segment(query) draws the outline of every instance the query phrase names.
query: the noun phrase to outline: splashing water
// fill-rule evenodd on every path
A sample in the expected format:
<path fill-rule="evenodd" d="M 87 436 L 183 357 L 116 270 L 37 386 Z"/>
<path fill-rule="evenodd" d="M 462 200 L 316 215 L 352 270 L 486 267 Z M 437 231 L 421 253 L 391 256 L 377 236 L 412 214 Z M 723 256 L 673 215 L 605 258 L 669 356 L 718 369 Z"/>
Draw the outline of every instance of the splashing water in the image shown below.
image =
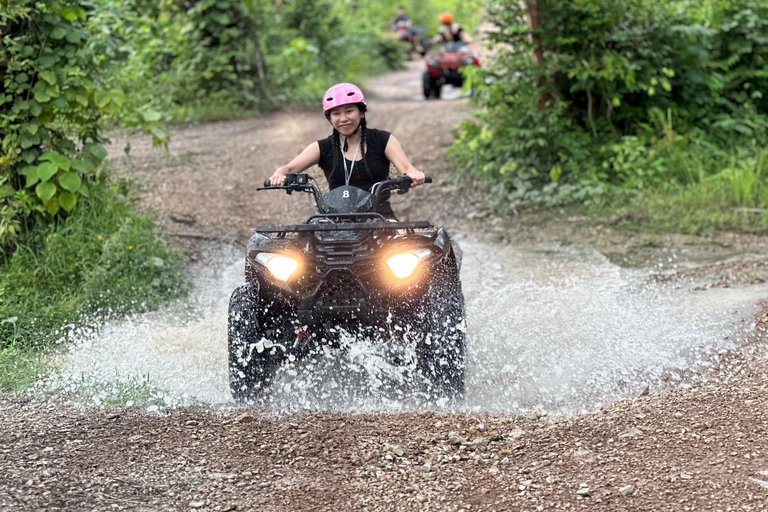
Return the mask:
<path fill-rule="evenodd" d="M 718 353 L 733 348 L 732 338 L 745 318 L 750 317 L 756 300 L 766 295 L 766 288 L 732 289 L 714 289 L 698 293 L 646 285 L 647 271 L 629 270 L 612 265 L 598 253 L 571 249 L 541 250 L 508 250 L 471 243 L 466 252 L 472 256 L 462 277 L 465 286 L 471 341 L 467 407 L 471 410 L 522 412 L 538 405 L 548 411 L 577 412 L 639 393 L 647 386 L 653 387 L 660 381 L 679 380 L 683 370 L 705 365 Z M 496 261 L 495 265 L 473 266 L 481 261 Z"/>
<path fill-rule="evenodd" d="M 629 396 L 661 381 L 678 379 L 681 372 L 707 363 L 716 353 L 733 347 L 732 338 L 742 320 L 751 314 L 755 300 L 765 295 L 766 287 L 720 290 L 697 293 L 643 284 L 649 272 L 618 268 L 596 252 L 557 247 L 520 249 L 465 241 L 462 277 L 468 317 L 467 398 L 463 410 L 521 413 L 534 406 L 571 413 Z M 47 384 L 52 389 L 77 392 L 96 405 L 108 402 L 116 386 L 144 385 L 154 408 L 198 403 L 230 404 L 227 361 L 227 307 L 230 293 L 243 282 L 242 251 L 223 250 L 217 266 L 198 270 L 192 305 L 180 305 L 103 326 L 98 334 L 80 339 L 71 350 L 62 370 Z M 366 336 L 344 333 L 341 349 L 325 350 L 317 357 L 292 363 L 278 372 L 269 408 L 276 411 L 327 410 L 342 412 L 403 411 L 435 406 L 418 386 L 412 386 L 414 370 L 412 347 L 400 348 L 394 365 L 392 349 Z M 122 404 L 134 403 L 130 395 Z"/>

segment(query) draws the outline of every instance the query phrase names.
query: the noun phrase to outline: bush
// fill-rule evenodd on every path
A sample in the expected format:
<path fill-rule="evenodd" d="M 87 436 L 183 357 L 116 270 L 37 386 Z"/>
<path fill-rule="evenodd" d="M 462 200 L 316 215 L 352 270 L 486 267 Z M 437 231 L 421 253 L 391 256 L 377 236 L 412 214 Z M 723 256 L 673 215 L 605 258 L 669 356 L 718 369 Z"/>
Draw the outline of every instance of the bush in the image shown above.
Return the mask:
<path fill-rule="evenodd" d="M 90 321 L 151 309 L 188 291 L 188 282 L 181 268 L 180 256 L 154 235 L 152 219 L 132 212 L 120 187 L 99 183 L 84 208 L 78 208 L 72 215 L 23 234 L 19 239 L 17 249 L 0 267 L 0 349 L 11 346 L 24 350 L 49 344 L 58 330 L 68 324 L 78 323 L 86 315 Z"/>
<path fill-rule="evenodd" d="M 733 155 L 737 146 L 752 148 L 747 157 L 755 159 L 768 142 L 768 105 L 763 91 L 768 91 L 768 5 L 752 0 L 706 3 L 707 20 L 686 1 L 649 2 L 644 0 L 584 0 L 577 2 L 558 0 L 538 0 L 543 58 L 540 66 L 532 59 L 534 39 L 525 19 L 525 4 L 508 0 L 495 0 L 490 7 L 491 20 L 500 29 L 492 38 L 500 47 L 491 65 L 470 77 L 483 112 L 476 120 L 464 124 L 450 153 L 456 166 L 502 195 L 512 208 L 527 204 L 548 206 L 572 202 L 603 201 L 606 192 L 637 191 L 702 183 L 706 176 L 722 171 L 713 164 Z"/>

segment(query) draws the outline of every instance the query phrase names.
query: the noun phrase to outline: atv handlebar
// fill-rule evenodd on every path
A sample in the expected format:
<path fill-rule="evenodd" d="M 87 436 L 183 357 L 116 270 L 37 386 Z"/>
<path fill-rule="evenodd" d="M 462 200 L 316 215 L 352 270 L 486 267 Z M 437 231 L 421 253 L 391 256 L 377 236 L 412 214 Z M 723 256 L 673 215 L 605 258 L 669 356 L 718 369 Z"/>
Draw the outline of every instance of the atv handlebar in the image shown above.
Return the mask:
<path fill-rule="evenodd" d="M 315 179 L 305 174 L 285 174 L 285 183 L 281 186 L 272 186 L 269 179 L 265 180 L 263 188 L 257 188 L 257 191 L 266 190 L 285 190 L 288 195 L 294 192 L 303 192 L 312 193 L 318 206 L 322 203 L 321 199 L 322 195 L 317 187 L 312 183 Z M 382 195 L 386 192 L 392 190 L 397 190 L 398 194 L 404 194 L 411 188 L 412 180 L 409 176 L 405 175 L 394 179 L 381 181 L 373 185 L 370 193 L 373 197 L 373 206 L 379 205 Z M 432 177 L 425 177 L 425 183 L 432 183 Z"/>
<path fill-rule="evenodd" d="M 309 182 L 312 178 L 303 174 L 287 174 L 285 185 L 277 187 L 273 187 L 270 180 L 268 179 L 264 181 L 264 187 L 258 189 L 258 190 L 269 189 L 281 189 L 303 191 L 313 186 Z M 395 188 L 401 189 L 407 182 L 407 188 L 410 188 L 413 179 L 407 176 L 402 176 L 395 179 L 377 183 L 377 185 L 389 185 L 391 181 L 393 186 L 389 187 L 390 189 Z M 425 177 L 425 185 L 433 182 L 431 177 Z"/>

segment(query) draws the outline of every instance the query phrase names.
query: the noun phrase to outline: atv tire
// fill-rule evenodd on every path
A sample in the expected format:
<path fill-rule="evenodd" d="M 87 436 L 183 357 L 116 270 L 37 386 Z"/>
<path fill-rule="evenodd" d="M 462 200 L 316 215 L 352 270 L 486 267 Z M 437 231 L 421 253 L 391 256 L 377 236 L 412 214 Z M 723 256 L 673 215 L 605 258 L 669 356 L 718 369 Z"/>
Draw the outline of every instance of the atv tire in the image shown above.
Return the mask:
<path fill-rule="evenodd" d="M 432 97 L 440 98 L 440 88 L 432 77 L 428 70 L 425 70 L 423 74 L 423 92 L 426 100 Z"/>
<path fill-rule="evenodd" d="M 266 350 L 259 353 L 256 346 L 264 336 L 263 324 L 259 318 L 259 307 L 258 292 L 255 285 L 246 284 L 235 289 L 230 299 L 228 318 L 228 346 L 230 386 L 233 398 L 238 401 L 255 400 L 260 400 L 264 398 L 270 387 L 275 369 L 278 363 L 275 357 Z"/>
<path fill-rule="evenodd" d="M 442 396 L 454 401 L 463 400 L 465 392 L 465 364 L 466 352 L 465 309 L 458 269 L 455 260 L 452 258 L 439 268 L 422 303 L 423 325 L 427 334 L 420 344 L 417 354 L 420 372 L 428 380 L 435 395 Z"/>

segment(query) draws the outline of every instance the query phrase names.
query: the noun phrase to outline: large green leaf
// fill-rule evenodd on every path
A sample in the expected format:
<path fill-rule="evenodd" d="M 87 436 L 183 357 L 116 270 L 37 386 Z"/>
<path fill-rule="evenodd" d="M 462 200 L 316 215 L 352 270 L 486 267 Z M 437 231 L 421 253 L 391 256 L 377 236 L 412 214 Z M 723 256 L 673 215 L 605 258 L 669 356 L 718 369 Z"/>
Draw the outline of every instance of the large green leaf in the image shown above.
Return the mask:
<path fill-rule="evenodd" d="M 71 172 L 65 172 L 59 176 L 59 182 L 62 188 L 71 192 L 76 192 L 80 189 L 82 181 L 79 175 Z"/>
<path fill-rule="evenodd" d="M 50 200 L 46 201 L 45 202 L 45 207 L 48 212 L 52 215 L 52 216 L 57 214 L 60 209 L 60 205 L 58 199 L 59 198 L 51 198 Z"/>
<path fill-rule="evenodd" d="M 41 57 L 37 61 L 40 69 L 49 69 L 53 67 L 57 63 L 59 59 L 58 55 L 52 54 L 54 55 L 45 55 Z"/>
<path fill-rule="evenodd" d="M 33 144 L 33 140 L 28 137 L 24 134 L 20 134 L 18 138 L 19 144 L 22 149 L 29 149 Z"/>
<path fill-rule="evenodd" d="M 123 106 L 125 103 L 125 96 L 124 92 L 120 89 L 114 89 L 109 91 L 109 95 L 110 101 L 114 106 L 118 108 Z"/>
<path fill-rule="evenodd" d="M 71 160 L 67 157 L 55 151 L 49 151 L 40 156 L 40 161 L 47 161 L 52 163 L 59 169 L 67 171 L 70 169 L 71 164 Z"/>
<path fill-rule="evenodd" d="M 50 35 L 51 39 L 58 40 L 64 39 L 67 35 L 68 31 L 66 27 L 62 26 L 56 26 L 50 33 Z"/>
<path fill-rule="evenodd" d="M 57 82 L 57 80 L 55 72 L 51 70 L 44 70 L 46 71 L 41 71 L 39 74 L 40 78 L 45 81 L 49 84 L 54 86 Z"/>
<path fill-rule="evenodd" d="M 108 95 L 108 91 L 104 90 L 97 90 L 94 94 L 94 99 L 97 107 L 101 108 L 105 108 L 109 104 L 110 100 Z"/>
<path fill-rule="evenodd" d="M 79 157 L 71 162 L 72 169 L 84 174 L 90 171 L 92 167 L 88 162 Z"/>
<path fill-rule="evenodd" d="M 54 163 L 50 162 L 45 162 L 37 166 L 37 174 L 40 180 L 44 182 L 48 180 L 55 175 L 58 170 L 58 168 Z"/>
<path fill-rule="evenodd" d="M 89 143 L 84 145 L 82 152 L 95 166 L 99 164 L 107 155 L 107 151 L 100 144 L 94 143 Z"/>
<path fill-rule="evenodd" d="M 38 173 L 37 167 L 28 166 L 23 171 L 22 169 L 21 173 L 26 176 L 26 187 L 29 188 L 40 180 Z"/>
<path fill-rule="evenodd" d="M 71 29 L 67 32 L 66 39 L 69 43 L 75 44 L 79 43 L 81 40 L 81 36 L 80 34 L 77 30 Z"/>
<path fill-rule="evenodd" d="M 156 122 L 160 120 L 161 119 L 161 115 L 159 112 L 152 110 L 149 109 L 142 112 L 141 113 L 143 119 L 147 122 Z"/>
<path fill-rule="evenodd" d="M 63 8 L 60 12 L 63 18 L 68 21 L 72 22 L 77 20 L 79 16 L 78 8 L 68 6 Z"/>
<path fill-rule="evenodd" d="M 48 88 L 44 82 L 40 81 L 36 85 L 33 90 L 35 100 L 40 103 L 46 103 L 50 101 L 51 97 L 48 93 Z"/>
<path fill-rule="evenodd" d="M 59 203 L 67 212 L 71 212 L 75 207 L 77 203 L 77 196 L 69 192 L 62 192 L 58 198 Z"/>
<path fill-rule="evenodd" d="M 36 188 L 36 193 L 39 198 L 44 202 L 48 201 L 56 194 L 57 189 L 56 185 L 52 182 L 48 181 L 43 183 L 38 184 Z"/>

